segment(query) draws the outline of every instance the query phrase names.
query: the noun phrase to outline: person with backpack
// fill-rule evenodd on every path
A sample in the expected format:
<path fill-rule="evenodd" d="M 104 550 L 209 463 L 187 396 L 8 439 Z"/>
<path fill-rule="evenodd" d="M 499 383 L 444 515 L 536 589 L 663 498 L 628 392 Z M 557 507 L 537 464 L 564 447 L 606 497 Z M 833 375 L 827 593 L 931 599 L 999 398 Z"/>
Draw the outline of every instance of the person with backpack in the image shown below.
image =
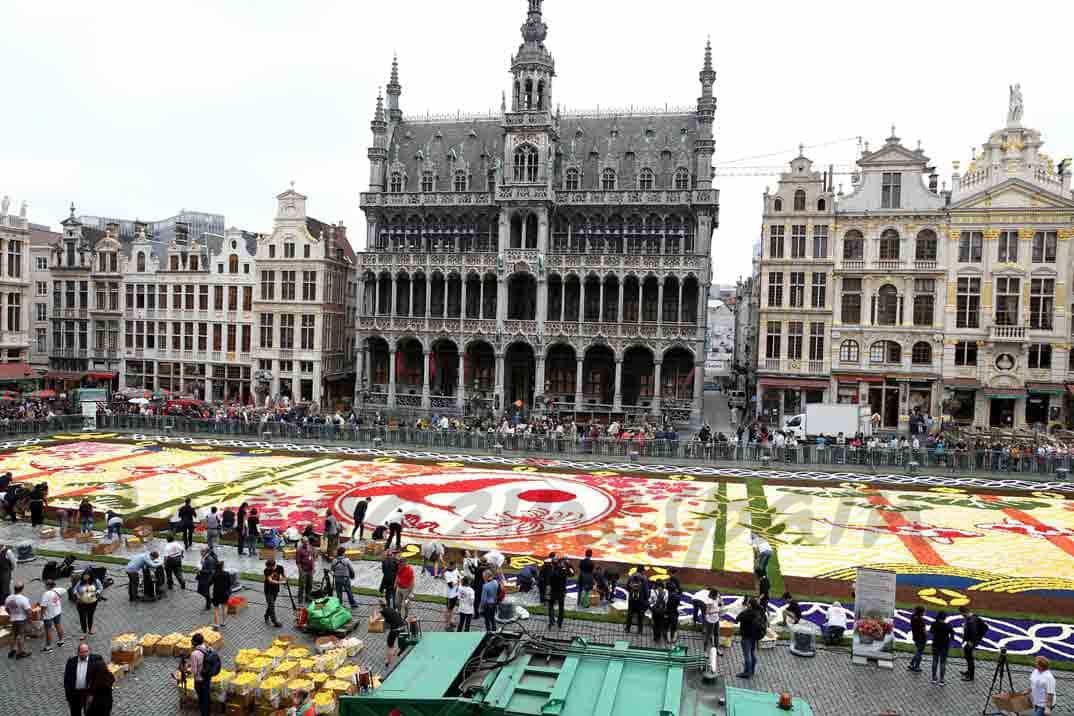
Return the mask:
<path fill-rule="evenodd" d="M 195 576 L 197 587 L 197 591 L 205 600 L 205 604 L 204 611 L 212 610 L 212 596 L 211 592 L 213 576 L 216 571 L 216 566 L 219 561 L 214 551 L 210 548 L 202 548 L 202 559 L 199 572 Z"/>
<path fill-rule="evenodd" d="M 965 606 L 961 606 L 959 610 L 963 618 L 963 652 L 966 663 L 966 671 L 962 672 L 962 680 L 968 682 L 974 681 L 975 675 L 975 649 L 987 634 L 988 628 L 984 620 Z"/>
<path fill-rule="evenodd" d="M 357 608 L 358 604 L 354 597 L 351 585 L 356 573 L 350 561 L 346 556 L 346 550 L 342 547 L 337 547 L 331 569 L 335 584 L 335 591 L 337 599 L 342 603 L 344 594 L 346 594 L 351 609 Z"/>
<path fill-rule="evenodd" d="M 907 669 L 912 672 L 918 673 L 922 670 L 920 666 L 928 643 L 928 635 L 924 607 L 919 605 L 915 607 L 910 619 L 911 634 L 915 647 L 915 653 L 910 662 Z"/>
<path fill-rule="evenodd" d="M 210 699 L 211 679 L 221 671 L 222 665 L 219 655 L 204 643 L 204 637 L 200 632 L 196 632 L 191 638 L 192 649 L 190 659 L 189 666 L 194 679 L 194 689 L 198 700 L 199 712 L 201 716 L 210 716 Z"/>
<path fill-rule="evenodd" d="M 643 629 L 645 612 L 648 607 L 649 593 L 649 585 L 643 568 L 639 566 L 627 579 L 627 611 L 625 632 L 630 633 L 633 620 L 637 620 L 639 632 Z"/>
<path fill-rule="evenodd" d="M 766 633 L 765 617 L 762 612 L 757 598 L 751 597 L 747 603 L 747 607 L 741 612 L 736 620 L 740 626 L 741 645 L 744 659 L 744 671 L 738 674 L 738 678 L 750 679 L 754 675 L 757 665 L 757 646 Z"/>
<path fill-rule="evenodd" d="M 953 632 L 953 628 L 946 622 L 947 614 L 940 610 L 936 615 L 930 630 L 932 641 L 932 683 L 944 686 L 947 657 Z"/>
<path fill-rule="evenodd" d="M 568 578 L 573 575 L 574 571 L 565 557 L 561 557 L 555 563 L 549 579 L 548 588 L 549 607 L 548 612 L 548 625 L 551 630 L 554 622 L 559 630 L 562 630 L 564 619 L 565 596 L 566 596 Z M 554 619 L 557 605 L 558 607 L 558 619 Z"/>
<path fill-rule="evenodd" d="M 666 586 L 663 581 L 655 582 L 650 594 L 650 610 L 652 622 L 653 634 L 654 643 L 659 646 L 666 638 L 666 613 L 668 598 L 668 592 Z"/>

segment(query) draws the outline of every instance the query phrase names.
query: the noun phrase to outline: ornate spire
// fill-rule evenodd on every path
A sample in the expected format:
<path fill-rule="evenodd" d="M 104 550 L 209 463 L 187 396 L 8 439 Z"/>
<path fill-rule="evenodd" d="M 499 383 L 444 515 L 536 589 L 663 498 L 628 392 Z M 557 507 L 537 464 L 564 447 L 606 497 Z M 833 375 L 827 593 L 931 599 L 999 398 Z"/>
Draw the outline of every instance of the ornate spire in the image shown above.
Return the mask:
<path fill-rule="evenodd" d="M 388 117 L 391 122 L 396 123 L 402 121 L 402 112 L 400 108 L 399 99 L 402 92 L 402 88 L 399 79 L 397 55 L 393 54 L 393 58 L 390 76 L 390 80 L 386 88 L 386 92 L 388 101 Z"/>
<path fill-rule="evenodd" d="M 547 35 L 547 27 L 543 20 L 541 7 L 543 0 L 529 0 L 529 8 L 526 23 L 521 27 L 522 36 L 527 44 L 532 44 L 542 45 Z"/>
<path fill-rule="evenodd" d="M 378 93 L 376 101 L 376 106 L 374 119 L 373 121 L 374 127 L 386 124 L 381 88 L 378 86 Z"/>
<path fill-rule="evenodd" d="M 399 83 L 398 68 L 398 62 L 397 55 L 393 53 L 392 70 L 391 68 L 390 82 L 388 86 L 390 94 L 393 88 L 397 88 L 401 91 L 401 87 Z"/>
<path fill-rule="evenodd" d="M 703 71 L 708 72 L 713 72 L 712 59 L 712 55 L 711 36 L 709 35 L 706 42 Z"/>

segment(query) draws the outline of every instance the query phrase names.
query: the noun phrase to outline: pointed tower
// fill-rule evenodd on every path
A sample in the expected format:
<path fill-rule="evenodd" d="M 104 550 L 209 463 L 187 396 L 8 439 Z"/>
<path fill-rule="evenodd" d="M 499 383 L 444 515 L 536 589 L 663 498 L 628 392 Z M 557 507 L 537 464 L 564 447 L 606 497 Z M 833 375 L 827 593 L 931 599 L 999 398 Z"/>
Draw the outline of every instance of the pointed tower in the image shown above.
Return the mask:
<path fill-rule="evenodd" d="M 370 126 L 374 136 L 374 140 L 367 152 L 370 164 L 369 192 L 383 191 L 386 165 L 388 152 L 387 151 L 387 123 L 385 117 L 382 95 L 378 88 L 378 93 L 374 118 Z"/>
<path fill-rule="evenodd" d="M 402 112 L 399 101 L 402 92 L 402 88 L 399 82 L 398 65 L 397 56 L 393 55 L 393 57 L 390 80 L 386 88 L 386 92 L 388 97 L 388 119 L 394 125 L 402 121 Z"/>
<path fill-rule="evenodd" d="M 512 59 L 511 71 L 514 77 L 512 112 L 540 111 L 549 112 L 552 105 L 552 79 L 555 75 L 553 58 L 544 45 L 547 34 L 547 26 L 543 20 L 541 7 L 543 0 L 528 0 L 529 6 L 526 22 L 520 28 L 524 41 L 517 53 Z"/>
<path fill-rule="evenodd" d="M 698 100 L 697 113 L 699 125 L 699 137 L 695 144 L 697 160 L 695 171 L 695 187 L 699 189 L 711 189 L 712 173 L 712 159 L 714 152 L 714 140 L 713 127 L 717 102 L 713 94 L 713 89 L 716 76 L 712 63 L 711 38 L 706 43 L 703 68 L 699 76 L 702 87 L 702 95 Z"/>

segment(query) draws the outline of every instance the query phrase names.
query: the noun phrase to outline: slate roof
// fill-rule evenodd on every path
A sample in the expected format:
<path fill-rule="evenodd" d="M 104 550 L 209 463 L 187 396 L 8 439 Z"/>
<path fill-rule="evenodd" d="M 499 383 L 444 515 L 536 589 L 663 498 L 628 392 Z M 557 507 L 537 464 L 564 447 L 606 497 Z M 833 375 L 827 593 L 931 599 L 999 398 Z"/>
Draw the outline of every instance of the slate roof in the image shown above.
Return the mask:
<path fill-rule="evenodd" d="M 437 180 L 434 191 L 452 191 L 453 170 L 449 156 L 455 154 L 454 168 L 467 168 L 472 176 L 471 191 L 487 191 L 487 171 L 495 165 L 495 157 L 502 156 L 504 136 L 501 117 L 490 119 L 435 122 L 409 122 L 405 120 L 394 129 L 388 151 L 389 168 L 396 160 L 404 165 L 408 183 L 407 191 L 416 191 L 420 186 L 420 180 L 426 161 L 434 162 Z"/>

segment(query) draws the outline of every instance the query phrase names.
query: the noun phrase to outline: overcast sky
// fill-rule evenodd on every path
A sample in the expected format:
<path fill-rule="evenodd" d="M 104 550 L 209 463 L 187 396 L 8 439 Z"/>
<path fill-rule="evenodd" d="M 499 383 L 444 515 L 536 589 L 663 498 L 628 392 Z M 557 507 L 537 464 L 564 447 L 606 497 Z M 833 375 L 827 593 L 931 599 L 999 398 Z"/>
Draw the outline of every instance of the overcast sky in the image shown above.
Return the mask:
<path fill-rule="evenodd" d="M 292 181 L 310 197 L 309 212 L 322 220 L 346 222 L 358 249 L 365 237 L 357 198 L 368 182 L 366 152 L 378 85 L 386 84 L 393 50 L 399 52 L 404 113 L 498 110 L 527 0 L 401 0 L 383 4 L 364 0 L 129 2 L 62 2 L 54 0 L 0 0 L 3 112 L 0 121 L 0 193 L 30 203 L 30 221 L 57 225 L 73 200 L 79 213 L 155 220 L 185 208 L 226 214 L 228 224 L 262 232 L 271 228 L 275 196 Z M 636 0 L 545 0 L 544 11 L 557 70 L 553 101 L 569 108 L 696 103 L 705 37 L 711 33 L 717 77 L 716 163 L 764 154 L 739 165 L 770 167 L 791 159 L 799 142 L 815 145 L 861 136 L 876 148 L 895 122 L 898 135 L 912 148 L 919 138 L 943 178 L 1004 122 L 1009 82 L 1022 82 L 1026 124 L 1044 131 L 1045 150 L 1057 159 L 1074 154 L 1074 113 L 1069 96 L 1071 3 L 1020 1 L 1017 5 L 960 1 L 891 3 L 709 2 L 654 3 Z M 760 196 L 774 176 L 721 177 L 721 225 L 714 240 L 716 279 L 729 282 L 749 272 L 750 250 L 761 226 Z M 819 163 L 848 164 L 857 144 L 851 139 L 805 152 Z"/>

